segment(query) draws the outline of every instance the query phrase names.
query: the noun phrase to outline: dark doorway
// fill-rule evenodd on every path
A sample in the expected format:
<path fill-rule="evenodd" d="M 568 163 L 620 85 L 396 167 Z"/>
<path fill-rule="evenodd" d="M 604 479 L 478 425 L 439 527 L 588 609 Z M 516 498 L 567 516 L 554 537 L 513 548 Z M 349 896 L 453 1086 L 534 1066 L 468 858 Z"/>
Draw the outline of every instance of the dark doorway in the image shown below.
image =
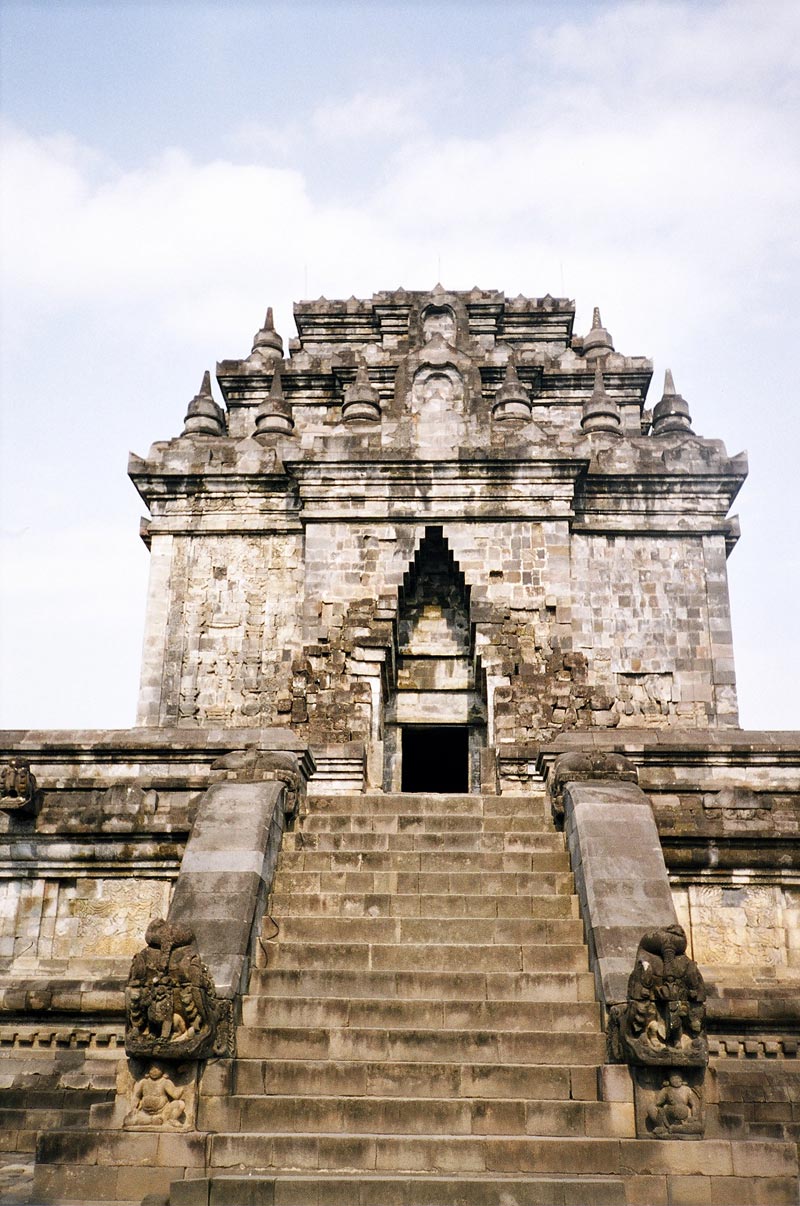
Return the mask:
<path fill-rule="evenodd" d="M 402 731 L 402 768 L 401 791 L 408 792 L 466 793 L 469 789 L 468 756 L 468 728 L 464 726 L 421 726 L 417 727 L 404 727 Z"/>

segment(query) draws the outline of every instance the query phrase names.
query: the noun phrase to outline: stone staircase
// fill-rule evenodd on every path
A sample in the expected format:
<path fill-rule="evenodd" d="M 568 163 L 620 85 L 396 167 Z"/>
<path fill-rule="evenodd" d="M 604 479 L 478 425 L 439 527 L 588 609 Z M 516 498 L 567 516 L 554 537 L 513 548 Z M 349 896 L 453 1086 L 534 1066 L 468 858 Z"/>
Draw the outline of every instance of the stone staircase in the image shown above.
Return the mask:
<path fill-rule="evenodd" d="M 209 1132 L 206 1178 L 172 1184 L 172 1206 L 263 1204 L 278 1206 L 512 1206 L 690 1202 L 795 1202 L 791 1145 L 637 1141 L 631 1101 L 600 1101 L 604 1040 L 564 839 L 549 822 L 542 796 L 372 795 L 315 797 L 295 831 L 285 835 L 261 945 L 264 965 L 253 972 L 230 1083 L 199 1101 L 198 1130 Z"/>
<path fill-rule="evenodd" d="M 34 1195 L 35 1202 L 140 1201 L 147 1192 L 174 1206 L 638 1206 L 780 1206 L 798 1201 L 796 1146 L 783 1142 L 636 1140 L 627 1068 L 603 1069 L 604 1040 L 564 838 L 551 823 L 542 796 L 375 794 L 313 797 L 294 831 L 285 835 L 238 1036 L 237 1059 L 210 1062 L 203 1075 L 195 1134 L 63 1130 L 39 1137 Z"/>

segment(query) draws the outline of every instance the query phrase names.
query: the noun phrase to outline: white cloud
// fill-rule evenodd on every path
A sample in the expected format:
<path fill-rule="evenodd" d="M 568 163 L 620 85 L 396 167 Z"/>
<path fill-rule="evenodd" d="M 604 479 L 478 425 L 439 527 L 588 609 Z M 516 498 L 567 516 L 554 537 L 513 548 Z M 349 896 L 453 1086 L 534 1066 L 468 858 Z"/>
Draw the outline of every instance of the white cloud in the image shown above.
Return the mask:
<path fill-rule="evenodd" d="M 422 105 L 424 90 L 419 89 L 391 94 L 378 94 L 363 90 L 344 100 L 329 101 L 315 110 L 311 118 L 311 127 L 318 138 L 339 143 L 362 143 L 366 140 L 405 137 L 418 131 L 424 123 Z"/>

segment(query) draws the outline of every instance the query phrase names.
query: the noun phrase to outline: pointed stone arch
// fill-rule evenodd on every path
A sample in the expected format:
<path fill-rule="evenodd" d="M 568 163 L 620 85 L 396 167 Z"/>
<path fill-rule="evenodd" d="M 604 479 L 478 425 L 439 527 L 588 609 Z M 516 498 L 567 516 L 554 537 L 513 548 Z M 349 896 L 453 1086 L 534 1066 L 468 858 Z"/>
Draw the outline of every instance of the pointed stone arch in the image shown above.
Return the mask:
<path fill-rule="evenodd" d="M 427 740 L 415 746 L 419 751 L 430 746 L 431 730 L 440 729 L 443 747 L 464 749 L 467 764 L 453 780 L 453 791 L 480 788 L 480 756 L 485 744 L 486 709 L 483 673 L 475 650 L 474 629 L 470 614 L 470 587 L 455 558 L 441 525 L 428 525 L 425 530 L 398 590 L 394 689 L 385 709 L 385 784 L 388 790 L 399 790 L 406 779 L 402 764 L 404 748 L 410 748 L 408 734 L 412 729 Z M 455 741 L 458 729 L 464 741 Z"/>

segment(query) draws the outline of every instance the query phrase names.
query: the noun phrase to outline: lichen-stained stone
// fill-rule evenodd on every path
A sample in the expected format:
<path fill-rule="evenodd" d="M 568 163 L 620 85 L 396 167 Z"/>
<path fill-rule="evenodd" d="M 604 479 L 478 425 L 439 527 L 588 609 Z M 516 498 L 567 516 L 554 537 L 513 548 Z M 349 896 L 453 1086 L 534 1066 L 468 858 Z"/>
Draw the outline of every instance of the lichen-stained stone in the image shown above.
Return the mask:
<path fill-rule="evenodd" d="M 150 513 L 140 529 L 151 559 L 137 730 L 0 734 L 0 1148 L 24 1161 L 36 1150 L 35 1200 L 294 1201 L 578 1202 L 795 1202 L 800 1034 L 800 737 L 739 731 L 726 568 L 739 528 L 728 512 L 747 471 L 746 457 L 702 436 L 702 399 L 684 402 L 668 373 L 662 400 L 646 411 L 651 362 L 618 350 L 596 310 L 589 333 L 576 335 L 571 300 L 436 288 L 296 305 L 297 337 L 283 342 L 268 312 L 247 356 L 216 365 L 221 407 L 207 373 L 180 435 L 130 459 L 130 474 Z M 614 1005 L 622 1006 L 636 955 L 662 961 L 657 984 L 640 984 L 644 1029 L 658 1065 L 603 1066 Z M 128 987 L 128 1038 L 140 1059 L 125 1057 L 125 984 L 132 956 L 157 917 L 181 943 L 155 942 Z M 675 979 L 690 963 L 706 987 L 689 1002 Z M 212 1001 L 222 1008 L 208 1060 Z M 686 951 L 651 936 L 682 934 Z"/>
<path fill-rule="evenodd" d="M 151 511 L 147 532 L 154 560 L 140 703 L 142 722 L 183 726 L 291 724 L 318 742 L 393 740 L 390 702 L 400 683 L 400 606 L 422 548 L 431 537 L 445 541 L 464 586 L 485 720 L 484 745 L 551 738 L 565 730 L 724 726 L 737 723 L 723 557 L 734 536 L 726 511 L 747 470 L 743 457 L 729 458 L 722 445 L 674 424 L 650 436 L 642 416 L 651 362 L 618 353 L 598 316 L 585 339 L 573 334 L 574 305 L 552 297 L 507 299 L 497 291 L 448 292 L 439 286 L 429 293 L 400 290 L 360 300 L 303 302 L 294 309 L 298 331 L 286 360 L 268 319 L 250 358 L 220 362 L 216 371 L 227 409 L 227 436 L 155 444 L 146 459 L 131 458 L 131 475 Z M 262 430 L 279 370 L 283 433 Z M 583 421 L 596 406 L 602 390 L 604 423 Z"/>

